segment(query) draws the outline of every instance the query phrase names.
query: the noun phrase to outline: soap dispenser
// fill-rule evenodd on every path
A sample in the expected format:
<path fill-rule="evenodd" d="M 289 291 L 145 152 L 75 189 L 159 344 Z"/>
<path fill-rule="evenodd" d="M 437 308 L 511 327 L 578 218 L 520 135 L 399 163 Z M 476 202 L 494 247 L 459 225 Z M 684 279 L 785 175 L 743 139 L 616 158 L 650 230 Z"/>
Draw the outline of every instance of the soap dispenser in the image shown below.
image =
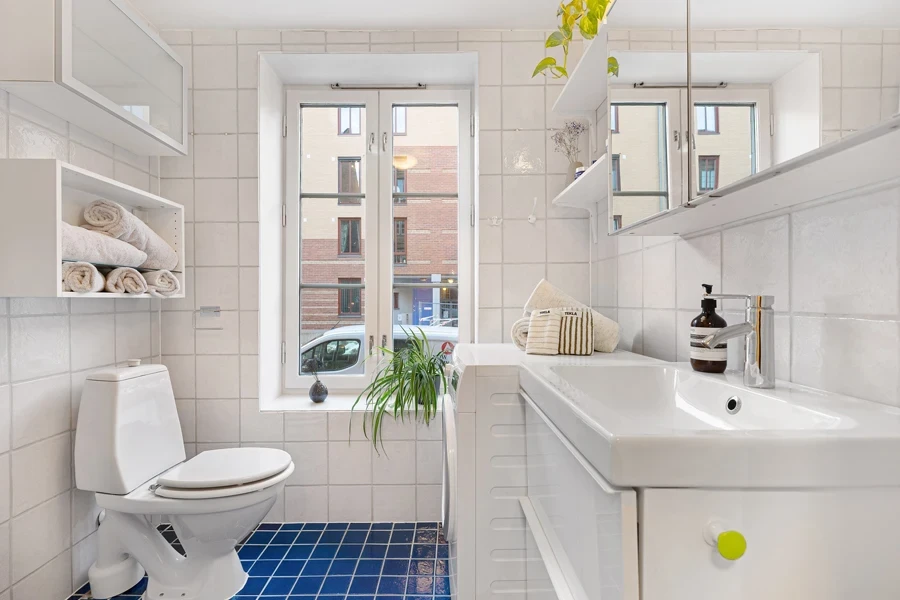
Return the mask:
<path fill-rule="evenodd" d="M 690 335 L 690 364 L 695 371 L 707 373 L 724 373 L 727 366 L 727 343 L 720 344 L 711 349 L 705 347 L 699 342 L 704 338 L 727 326 L 726 321 L 716 313 L 717 301 L 711 298 L 704 297 L 701 302 L 702 312 L 691 322 Z M 702 284 L 706 295 L 711 294 L 713 286 L 708 284 Z"/>

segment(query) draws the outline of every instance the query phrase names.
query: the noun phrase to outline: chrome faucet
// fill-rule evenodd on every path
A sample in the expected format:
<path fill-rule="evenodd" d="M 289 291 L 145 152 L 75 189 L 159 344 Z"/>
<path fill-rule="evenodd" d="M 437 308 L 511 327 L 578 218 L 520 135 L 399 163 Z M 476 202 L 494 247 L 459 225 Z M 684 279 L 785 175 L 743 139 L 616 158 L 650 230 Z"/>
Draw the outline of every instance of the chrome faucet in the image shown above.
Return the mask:
<path fill-rule="evenodd" d="M 744 385 L 751 388 L 775 388 L 774 347 L 774 312 L 772 308 L 774 301 L 774 296 L 757 296 L 722 294 L 704 294 L 704 298 L 717 299 L 739 299 L 747 301 L 746 322 L 725 327 L 701 340 L 701 344 L 710 349 L 732 338 L 746 336 L 744 373 L 743 377 Z"/>

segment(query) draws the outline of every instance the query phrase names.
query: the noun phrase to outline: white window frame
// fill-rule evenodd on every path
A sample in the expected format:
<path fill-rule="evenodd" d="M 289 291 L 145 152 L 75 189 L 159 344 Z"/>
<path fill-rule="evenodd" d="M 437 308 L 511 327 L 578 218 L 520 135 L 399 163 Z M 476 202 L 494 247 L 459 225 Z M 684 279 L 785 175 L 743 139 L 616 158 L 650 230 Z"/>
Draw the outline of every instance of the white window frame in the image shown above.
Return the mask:
<path fill-rule="evenodd" d="M 360 105 L 365 112 L 365 143 L 364 226 L 366 245 L 363 354 L 369 355 L 373 346 L 393 344 L 393 163 L 393 105 L 398 104 L 409 106 L 456 105 L 459 111 L 458 273 L 459 321 L 459 342 L 472 342 L 474 330 L 474 229 L 470 222 L 474 193 L 474 138 L 470 135 L 471 89 L 357 91 L 294 88 L 286 90 L 286 148 L 285 189 L 286 207 L 284 289 L 284 339 L 285 345 L 284 394 L 303 394 L 315 380 L 311 375 L 299 375 L 301 311 L 299 288 L 300 282 L 300 107 L 315 105 L 323 106 Z M 364 375 L 319 375 L 332 393 L 356 394 L 371 380 L 379 361 L 366 359 Z"/>

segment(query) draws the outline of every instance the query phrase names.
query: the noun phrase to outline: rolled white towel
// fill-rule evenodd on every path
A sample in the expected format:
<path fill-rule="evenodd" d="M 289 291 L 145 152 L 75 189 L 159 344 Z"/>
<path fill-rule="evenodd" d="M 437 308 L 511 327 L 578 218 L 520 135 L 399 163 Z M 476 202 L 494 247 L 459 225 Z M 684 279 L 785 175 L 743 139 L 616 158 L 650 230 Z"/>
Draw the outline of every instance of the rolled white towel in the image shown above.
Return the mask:
<path fill-rule="evenodd" d="M 106 282 L 105 278 L 97 269 L 94 265 L 85 262 L 62 263 L 62 285 L 63 291 L 70 292 L 86 293 L 99 292 L 103 290 Z"/>
<path fill-rule="evenodd" d="M 147 261 L 147 254 L 135 247 L 118 239 L 61 221 L 60 238 L 61 256 L 63 260 L 82 261 L 98 264 L 136 267 Z"/>
<path fill-rule="evenodd" d="M 563 310 L 555 308 L 536 310 L 531 313 L 526 344 L 526 354 L 555 355 L 559 354 L 560 335 Z"/>
<path fill-rule="evenodd" d="M 511 328 L 510 335 L 514 344 L 521 350 L 525 351 L 526 349 L 530 317 L 526 317 L 516 321 Z"/>
<path fill-rule="evenodd" d="M 180 291 L 180 283 L 176 276 L 167 270 L 151 271 L 143 275 L 147 285 L 148 292 L 152 295 L 158 297 L 166 297 L 174 295 Z"/>
<path fill-rule="evenodd" d="M 543 278 L 532 293 L 525 305 L 526 316 L 535 310 L 549 308 L 588 308 Z M 593 347 L 595 351 L 604 352 L 612 352 L 616 349 L 619 338 L 619 327 L 617 323 L 598 312 L 594 310 L 592 314 L 593 318 Z"/>
<path fill-rule="evenodd" d="M 174 269 L 178 263 L 177 252 L 144 222 L 117 203 L 105 200 L 97 200 L 84 209 L 84 217 L 88 224 L 86 228 L 126 242 L 143 251 L 147 254 L 147 260 L 138 266 L 149 269 Z"/>
<path fill-rule="evenodd" d="M 139 272 L 132 268 L 124 267 L 112 270 L 106 277 L 106 285 L 105 287 L 108 292 L 134 294 L 142 294 L 147 292 L 147 284 L 144 278 Z"/>

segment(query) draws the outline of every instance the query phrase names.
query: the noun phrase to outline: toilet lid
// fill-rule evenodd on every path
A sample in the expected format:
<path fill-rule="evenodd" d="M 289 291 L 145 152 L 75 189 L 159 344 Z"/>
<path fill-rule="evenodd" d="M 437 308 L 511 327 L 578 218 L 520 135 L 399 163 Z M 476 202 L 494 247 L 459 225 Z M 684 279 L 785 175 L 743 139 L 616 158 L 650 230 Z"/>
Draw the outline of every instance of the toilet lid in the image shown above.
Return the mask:
<path fill-rule="evenodd" d="M 269 478 L 282 472 L 291 464 L 291 456 L 282 450 L 266 448 L 230 448 L 205 451 L 187 461 L 176 466 L 159 476 L 157 484 L 168 488 L 185 489 L 203 489 L 239 486 Z"/>
<path fill-rule="evenodd" d="M 226 487 L 204 488 L 172 488 L 164 486 L 155 487 L 154 494 L 163 498 L 186 500 L 207 500 L 248 494 L 269 488 L 286 480 L 293 472 L 295 468 L 292 461 L 285 470 L 267 478 L 246 484 Z"/>

